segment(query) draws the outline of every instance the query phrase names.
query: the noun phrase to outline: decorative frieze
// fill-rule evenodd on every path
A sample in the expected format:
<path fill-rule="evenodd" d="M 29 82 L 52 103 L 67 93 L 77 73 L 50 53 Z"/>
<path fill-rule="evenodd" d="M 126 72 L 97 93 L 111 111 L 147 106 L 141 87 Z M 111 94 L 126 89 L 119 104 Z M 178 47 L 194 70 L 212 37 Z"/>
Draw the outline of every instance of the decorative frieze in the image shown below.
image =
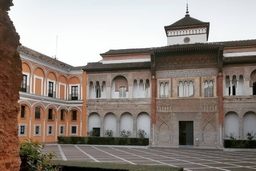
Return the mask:
<path fill-rule="evenodd" d="M 198 69 L 194 70 L 187 70 L 171 71 L 157 71 L 156 76 L 158 77 L 156 78 L 160 78 L 177 77 L 189 77 L 204 76 L 208 76 L 217 75 L 217 73 L 218 73 L 216 69 Z"/>
<path fill-rule="evenodd" d="M 207 124 L 213 125 L 211 126 L 215 129 L 213 130 L 216 131 L 216 122 L 217 124 L 216 119 L 216 114 L 214 113 L 202 113 L 202 130 L 204 131 Z"/>

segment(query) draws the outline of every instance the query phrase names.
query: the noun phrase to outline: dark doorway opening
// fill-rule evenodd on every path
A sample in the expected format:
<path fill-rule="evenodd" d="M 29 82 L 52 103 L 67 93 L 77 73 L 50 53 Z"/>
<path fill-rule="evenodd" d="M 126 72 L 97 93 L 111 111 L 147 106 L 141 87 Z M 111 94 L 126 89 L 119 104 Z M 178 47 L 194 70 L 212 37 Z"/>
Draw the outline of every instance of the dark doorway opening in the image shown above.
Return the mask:
<path fill-rule="evenodd" d="M 193 121 L 179 121 L 179 145 L 194 145 L 193 136 Z"/>
<path fill-rule="evenodd" d="M 94 136 L 96 136 L 100 137 L 100 128 L 99 127 L 95 127 L 93 128 Z"/>

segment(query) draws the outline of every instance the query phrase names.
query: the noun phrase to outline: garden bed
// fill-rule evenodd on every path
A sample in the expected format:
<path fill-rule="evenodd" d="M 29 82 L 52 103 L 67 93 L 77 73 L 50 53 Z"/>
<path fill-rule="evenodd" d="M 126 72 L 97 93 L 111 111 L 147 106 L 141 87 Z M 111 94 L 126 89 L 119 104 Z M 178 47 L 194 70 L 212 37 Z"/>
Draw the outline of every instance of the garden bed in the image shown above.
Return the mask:
<path fill-rule="evenodd" d="M 136 165 L 124 164 L 104 163 L 89 162 L 73 161 L 65 161 L 53 160 L 52 163 L 54 165 L 60 165 L 62 168 L 63 169 L 59 171 L 74 171 L 72 170 L 79 171 L 102 171 L 100 170 L 109 171 L 183 171 L 183 168 L 176 168 L 168 166 L 150 165 L 151 166 L 145 165 Z"/>

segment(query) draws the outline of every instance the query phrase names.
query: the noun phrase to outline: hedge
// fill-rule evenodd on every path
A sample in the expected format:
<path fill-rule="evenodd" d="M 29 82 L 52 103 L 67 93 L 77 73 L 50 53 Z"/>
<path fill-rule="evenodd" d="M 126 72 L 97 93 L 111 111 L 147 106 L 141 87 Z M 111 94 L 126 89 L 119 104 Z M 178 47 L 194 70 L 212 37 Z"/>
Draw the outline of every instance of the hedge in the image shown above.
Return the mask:
<path fill-rule="evenodd" d="M 149 139 L 147 138 L 131 138 L 113 137 L 84 137 L 66 136 L 58 136 L 58 143 L 61 144 L 85 144 L 104 145 L 134 145 L 145 146 L 149 145 Z"/>
<path fill-rule="evenodd" d="M 224 140 L 224 147 L 227 148 L 256 148 L 256 140 L 232 140 L 228 139 L 230 140 Z"/>

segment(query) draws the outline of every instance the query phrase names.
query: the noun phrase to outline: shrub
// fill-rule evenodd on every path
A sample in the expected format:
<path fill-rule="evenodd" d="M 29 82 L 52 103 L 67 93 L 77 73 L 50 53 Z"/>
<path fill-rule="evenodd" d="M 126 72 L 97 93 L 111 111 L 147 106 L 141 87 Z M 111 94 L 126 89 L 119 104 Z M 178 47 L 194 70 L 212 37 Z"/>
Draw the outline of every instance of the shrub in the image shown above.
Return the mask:
<path fill-rule="evenodd" d="M 94 137 L 98 135 L 98 132 L 96 130 L 92 130 L 87 132 L 87 136 Z"/>
<path fill-rule="evenodd" d="M 105 131 L 105 136 L 109 137 L 113 137 L 113 131 L 108 129 L 106 130 Z"/>
<path fill-rule="evenodd" d="M 141 138 L 145 138 L 146 134 L 146 132 L 144 130 L 140 129 L 139 129 L 137 133 L 138 137 Z"/>
<path fill-rule="evenodd" d="M 41 170 L 46 171 L 58 171 L 58 167 L 54 167 L 51 163 L 51 159 L 54 157 L 56 157 L 55 152 L 45 153 L 43 155 L 42 150 L 44 147 L 43 145 L 36 141 L 28 140 L 28 141 L 20 143 L 20 154 L 22 162 L 20 169 L 20 171 L 36 171 Z"/>
<path fill-rule="evenodd" d="M 127 138 L 130 136 L 131 136 L 131 131 L 127 130 L 129 131 L 123 130 L 122 130 L 120 134 L 120 137 Z"/>
<path fill-rule="evenodd" d="M 255 133 L 254 135 L 252 130 L 251 132 L 247 132 L 247 135 L 246 133 L 247 137 L 248 140 L 253 140 L 253 139 L 255 135 Z"/>

